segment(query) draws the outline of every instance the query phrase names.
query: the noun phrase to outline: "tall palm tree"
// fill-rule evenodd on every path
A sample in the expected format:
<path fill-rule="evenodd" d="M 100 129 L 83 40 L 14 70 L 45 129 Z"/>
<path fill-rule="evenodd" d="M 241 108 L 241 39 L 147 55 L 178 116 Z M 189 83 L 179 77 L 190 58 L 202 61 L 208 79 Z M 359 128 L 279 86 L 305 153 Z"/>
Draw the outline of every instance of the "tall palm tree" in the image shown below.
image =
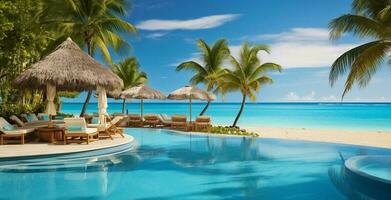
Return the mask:
<path fill-rule="evenodd" d="M 197 84 L 201 83 L 205 84 L 209 92 L 213 90 L 214 94 L 219 92 L 219 78 L 224 71 L 224 63 L 227 59 L 230 54 L 226 39 L 221 39 L 215 42 L 211 48 L 204 40 L 200 39 L 197 42 L 200 52 L 202 59 L 202 64 L 195 61 L 189 61 L 181 63 L 176 69 L 177 71 L 186 70 L 190 70 L 196 72 L 190 80 L 190 84 Z M 200 115 L 204 115 L 210 104 L 209 100 L 206 105 L 202 111 L 201 111 Z"/>
<path fill-rule="evenodd" d="M 110 64 L 112 61 L 110 53 L 110 48 L 116 52 L 126 51 L 130 46 L 124 39 L 120 33 L 136 33 L 137 31 L 134 25 L 124 20 L 123 17 L 126 16 L 126 11 L 129 6 L 126 0 L 66 0 L 62 1 L 54 0 L 44 0 L 45 8 L 42 14 L 43 22 L 50 27 L 51 27 L 64 34 L 56 41 L 61 41 L 68 37 L 70 37 L 82 47 L 86 49 L 89 55 L 93 57 L 98 49 L 105 60 Z M 80 115 L 84 115 L 89 101 L 91 97 L 92 91 L 89 90 Z"/>
<path fill-rule="evenodd" d="M 226 72 L 223 76 L 224 81 L 222 83 L 222 87 L 224 92 L 235 91 L 240 91 L 242 95 L 242 100 L 240 109 L 236 117 L 232 126 L 236 127 L 238 121 L 241 115 L 247 98 L 248 98 L 252 101 L 256 101 L 257 94 L 262 86 L 265 84 L 271 84 L 273 81 L 271 77 L 266 74 L 267 72 L 272 71 L 277 71 L 281 72 L 282 68 L 280 65 L 273 63 L 269 62 L 265 63 L 261 63 L 258 54 L 261 50 L 269 53 L 269 47 L 265 45 L 259 45 L 251 46 L 247 43 L 243 43 L 240 54 L 238 60 L 232 56 L 230 58 L 233 69 L 226 69 Z"/>
<path fill-rule="evenodd" d="M 124 85 L 124 89 L 126 89 L 143 84 L 147 83 L 147 74 L 144 72 L 140 71 L 140 66 L 137 60 L 138 59 L 134 57 L 130 57 L 120 61 L 116 64 L 111 65 L 111 70 L 119 76 L 123 81 Z M 123 99 L 122 106 L 122 113 L 125 113 L 125 107 L 126 99 Z"/>
<path fill-rule="evenodd" d="M 361 87 L 365 87 L 370 81 L 372 77 L 384 61 L 389 55 L 391 48 L 391 1 L 387 0 L 354 0 L 352 4 L 352 14 L 345 14 L 332 20 L 329 25 L 331 39 L 338 39 L 345 33 L 350 32 L 361 38 L 368 38 L 374 41 L 363 44 L 346 52 L 336 59 L 332 65 L 329 77 L 330 85 L 334 86 L 339 77 L 347 73 L 348 73 L 342 98 L 349 92 L 354 84 L 357 84 Z"/>

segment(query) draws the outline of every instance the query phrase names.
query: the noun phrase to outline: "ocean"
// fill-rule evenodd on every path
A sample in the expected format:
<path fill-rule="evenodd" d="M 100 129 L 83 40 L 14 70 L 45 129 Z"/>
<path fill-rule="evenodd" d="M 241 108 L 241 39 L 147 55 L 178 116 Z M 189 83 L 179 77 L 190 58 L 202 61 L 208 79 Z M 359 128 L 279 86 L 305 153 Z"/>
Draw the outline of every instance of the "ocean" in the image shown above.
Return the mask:
<path fill-rule="evenodd" d="M 247 103 L 238 124 L 240 126 L 280 127 L 291 128 L 310 128 L 335 129 L 391 131 L 391 103 Z M 231 125 L 233 122 L 240 107 L 240 103 L 211 103 L 206 114 L 212 117 L 214 124 L 223 125 Z M 189 108 L 188 103 L 174 103 L 144 103 L 144 113 L 165 113 L 169 115 L 176 114 L 188 114 Z M 76 115 L 80 114 L 83 103 L 62 103 L 61 112 L 74 114 Z M 135 102 L 127 103 L 126 107 L 129 113 L 140 113 L 140 104 Z M 108 113 L 121 112 L 122 108 L 122 103 L 109 103 L 108 108 Z M 193 103 L 192 110 L 193 119 L 203 108 L 206 103 Z M 97 103 L 90 103 L 86 113 L 98 112 Z"/>

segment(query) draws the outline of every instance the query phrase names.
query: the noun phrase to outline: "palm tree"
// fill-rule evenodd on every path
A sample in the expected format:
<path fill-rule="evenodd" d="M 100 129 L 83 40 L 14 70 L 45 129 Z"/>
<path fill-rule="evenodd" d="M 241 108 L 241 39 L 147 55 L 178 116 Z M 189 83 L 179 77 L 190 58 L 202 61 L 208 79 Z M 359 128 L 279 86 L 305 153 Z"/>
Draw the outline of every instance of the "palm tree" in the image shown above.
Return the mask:
<path fill-rule="evenodd" d="M 111 66 L 111 70 L 115 73 L 123 80 L 124 84 L 124 89 L 126 89 L 143 84 L 147 83 L 147 74 L 144 72 L 140 71 L 140 66 L 137 60 L 137 58 L 133 57 L 129 57 Z M 123 99 L 122 106 L 122 113 L 125 113 L 125 107 L 126 99 Z"/>
<path fill-rule="evenodd" d="M 374 41 L 363 44 L 346 52 L 336 59 L 332 65 L 329 77 L 330 85 L 334 86 L 339 77 L 348 72 L 348 74 L 342 98 L 349 92 L 354 84 L 357 84 L 361 87 L 365 87 L 370 81 L 372 77 L 379 68 L 383 62 L 389 55 L 391 48 L 391 2 L 388 0 L 354 0 L 352 4 L 352 13 L 343 15 L 332 20 L 329 25 L 331 39 L 338 39 L 345 33 L 350 32 L 359 37 L 364 38 L 369 38 Z"/>
<path fill-rule="evenodd" d="M 110 52 L 110 48 L 116 52 L 125 51 L 131 46 L 123 39 L 123 35 L 119 33 L 136 33 L 137 31 L 134 25 L 122 19 L 122 17 L 126 16 L 126 11 L 128 5 L 126 0 L 67 0 L 63 1 L 53 0 L 44 0 L 45 8 L 42 14 L 43 22 L 47 25 L 54 28 L 61 33 L 65 33 L 56 41 L 61 41 L 68 37 L 70 37 L 82 47 L 86 48 L 87 51 L 90 56 L 94 56 L 98 49 L 104 60 L 110 64 L 112 63 Z M 92 91 L 89 90 L 80 115 L 84 115 L 89 101 L 91 97 Z"/>
<path fill-rule="evenodd" d="M 215 94 L 219 92 L 219 78 L 224 71 L 224 63 L 229 56 L 230 52 L 227 43 L 226 39 L 221 39 L 215 42 L 211 48 L 204 40 L 200 39 L 196 42 L 199 48 L 202 59 L 202 64 L 195 61 L 189 61 L 181 63 L 176 69 L 177 71 L 186 70 L 190 70 L 196 72 L 190 80 L 190 84 L 197 84 L 201 83 L 205 84 L 209 92 L 213 90 Z M 200 115 L 204 115 L 210 104 L 209 100 L 206 105 L 202 111 L 201 111 Z"/>
<path fill-rule="evenodd" d="M 273 81 L 271 77 L 266 74 L 267 72 L 272 71 L 277 71 L 281 72 L 282 68 L 280 65 L 274 63 L 268 62 L 262 64 L 258 56 L 259 51 L 264 51 L 269 53 L 269 47 L 265 45 L 261 45 L 251 46 L 247 43 L 243 43 L 240 54 L 238 60 L 232 56 L 230 58 L 233 69 L 226 69 L 226 72 L 223 76 L 224 81 L 222 83 L 222 87 L 224 92 L 233 91 L 239 90 L 242 95 L 242 100 L 240 109 L 238 113 L 232 126 L 235 127 L 242 113 L 247 97 L 252 101 L 255 101 L 257 96 L 256 96 L 260 89 L 262 85 L 267 84 L 271 84 Z"/>

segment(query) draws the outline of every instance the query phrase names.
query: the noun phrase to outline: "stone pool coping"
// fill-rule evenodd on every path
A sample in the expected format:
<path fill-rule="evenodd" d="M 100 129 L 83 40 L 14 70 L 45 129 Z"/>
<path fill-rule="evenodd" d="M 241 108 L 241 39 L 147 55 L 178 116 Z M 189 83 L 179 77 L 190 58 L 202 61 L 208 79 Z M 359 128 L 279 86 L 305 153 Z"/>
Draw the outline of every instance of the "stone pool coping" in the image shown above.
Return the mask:
<path fill-rule="evenodd" d="M 113 140 L 109 139 L 104 139 L 92 142 L 89 144 L 69 144 L 65 145 L 61 144 L 36 143 L 16 144 L 0 145 L 0 159 L 9 158 L 34 157 L 42 156 L 59 155 L 77 153 L 106 149 L 120 146 L 133 143 L 135 140 L 132 136 L 125 134 L 124 138 L 118 135 L 114 135 Z"/>

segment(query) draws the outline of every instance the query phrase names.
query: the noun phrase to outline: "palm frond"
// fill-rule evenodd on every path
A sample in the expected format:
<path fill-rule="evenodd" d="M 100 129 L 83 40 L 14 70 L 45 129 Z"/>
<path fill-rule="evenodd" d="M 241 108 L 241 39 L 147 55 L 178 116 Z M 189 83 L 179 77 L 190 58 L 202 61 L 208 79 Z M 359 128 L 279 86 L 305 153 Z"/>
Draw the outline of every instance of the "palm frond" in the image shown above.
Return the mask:
<path fill-rule="evenodd" d="M 391 49 L 391 41 L 377 41 L 372 45 L 361 52 L 359 56 L 353 62 L 351 70 L 345 83 L 345 88 L 343 93 L 342 98 L 350 91 L 355 82 L 359 82 L 358 83 L 360 87 L 365 87 L 371 79 L 372 76 L 377 70 L 380 66 L 380 64 L 384 62 L 384 58 Z"/>
<path fill-rule="evenodd" d="M 378 22 L 367 17 L 358 15 L 346 14 L 334 19 L 329 23 L 330 35 L 330 39 L 337 39 L 341 37 L 343 33 L 351 32 L 355 35 L 362 37 L 368 37 L 383 38 L 390 34 L 390 29 L 384 26 Z"/>

